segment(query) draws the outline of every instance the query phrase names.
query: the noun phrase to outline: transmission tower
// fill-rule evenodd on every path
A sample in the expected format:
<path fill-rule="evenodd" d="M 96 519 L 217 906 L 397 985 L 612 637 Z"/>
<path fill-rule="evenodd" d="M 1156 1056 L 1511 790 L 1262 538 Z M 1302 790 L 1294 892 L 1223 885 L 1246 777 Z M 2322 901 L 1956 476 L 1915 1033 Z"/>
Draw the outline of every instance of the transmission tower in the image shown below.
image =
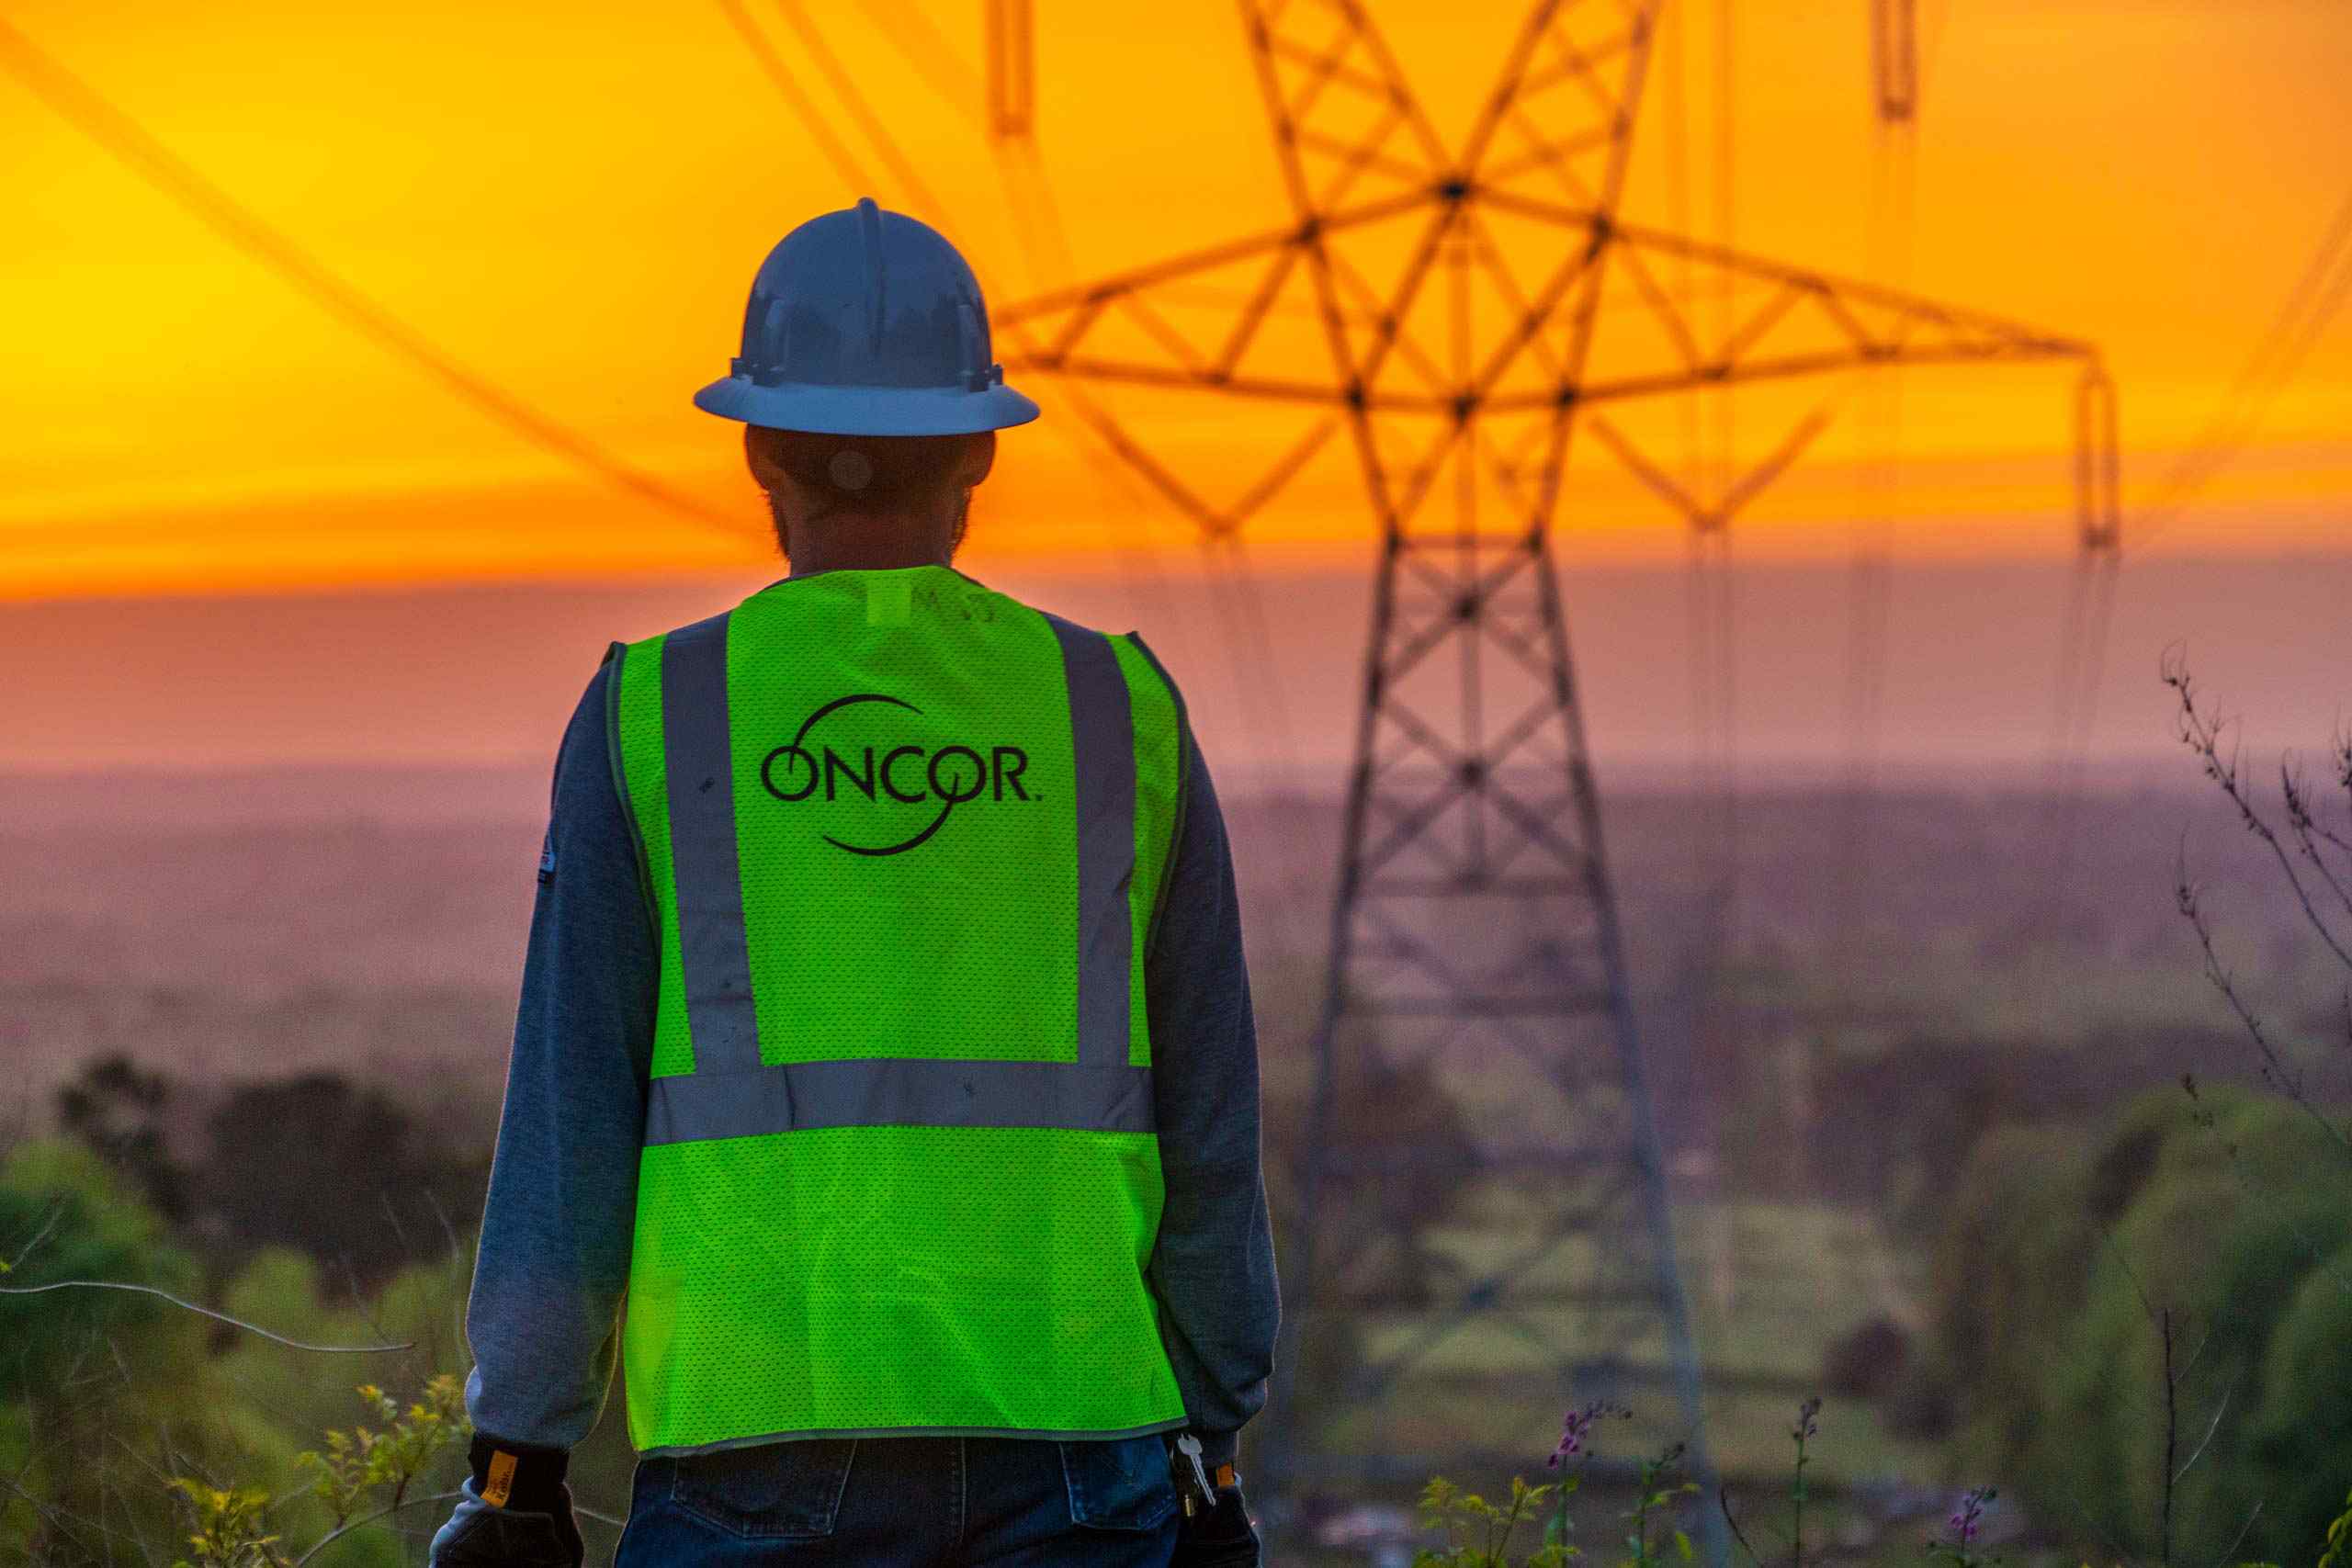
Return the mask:
<path fill-rule="evenodd" d="M 1087 417 L 1138 474 L 1215 537 L 1238 531 L 1342 433 L 1371 502 L 1380 544 L 1315 1059 L 1316 1085 L 1294 1226 L 1269 1439 L 1253 1469 L 1280 1495 L 1314 1483 L 1421 1479 L 1506 1427 L 1540 1435 L 1566 1404 L 1663 1385 L 1679 1405 L 1693 1478 L 1709 1483 L 1698 1357 L 1678 1274 L 1661 1160 L 1554 562 L 1552 534 L 1573 420 L 1589 406 L 1836 372 L 1874 364 L 2097 357 L 2091 346 L 2004 320 L 1622 222 L 1616 215 L 1658 1 L 1539 0 L 1459 144 L 1442 142 L 1360 0 L 1239 0 L 1292 215 L 1269 231 L 1008 308 L 1009 367 L 1158 393 L 1196 392 L 1248 401 L 1250 434 L 1278 434 L 1279 456 L 1243 474 L 1221 437 L 1210 460 L 1167 458 L 1099 412 Z M 1731 330 L 1710 338 L 1660 280 L 1671 262 L 1743 300 Z M 1532 1373 L 1445 1370 L 1448 1348 L 1471 1327 L 1498 1335 L 1467 1359 L 1484 1367 L 1497 1344 L 1530 1347 Z M 1309 1368 L 1330 1316 L 1363 1332 L 1361 1363 L 1326 1377 Z M 1499 1251 L 1469 1214 L 1488 1200 L 1537 1217 Z M 1713 1562 L 1725 1556 L 1714 1509 L 1699 1511 Z"/>

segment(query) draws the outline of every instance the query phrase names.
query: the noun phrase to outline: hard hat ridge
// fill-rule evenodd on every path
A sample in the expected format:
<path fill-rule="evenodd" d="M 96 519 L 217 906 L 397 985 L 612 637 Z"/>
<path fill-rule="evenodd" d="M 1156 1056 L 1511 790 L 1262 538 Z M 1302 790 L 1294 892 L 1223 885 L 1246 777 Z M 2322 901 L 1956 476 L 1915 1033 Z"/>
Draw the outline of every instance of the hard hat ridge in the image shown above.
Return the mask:
<path fill-rule="evenodd" d="M 706 412 L 755 424 L 835 434 L 917 435 L 968 434 L 1026 423 L 1039 415 L 1036 403 L 1006 384 L 994 359 L 985 304 L 971 268 L 947 240 L 927 225 L 862 197 L 854 208 L 820 215 L 794 229 L 770 252 L 754 281 L 745 312 L 741 348 L 727 376 L 699 389 L 693 400 Z"/>

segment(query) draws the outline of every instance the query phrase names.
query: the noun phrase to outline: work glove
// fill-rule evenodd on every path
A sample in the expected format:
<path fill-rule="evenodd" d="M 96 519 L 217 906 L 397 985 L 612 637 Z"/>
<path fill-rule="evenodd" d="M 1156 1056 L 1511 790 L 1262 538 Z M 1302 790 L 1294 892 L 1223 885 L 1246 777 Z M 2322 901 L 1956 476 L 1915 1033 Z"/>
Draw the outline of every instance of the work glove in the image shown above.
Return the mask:
<path fill-rule="evenodd" d="M 1204 1495 L 1201 1485 L 1202 1472 L 1170 1441 L 1169 1452 L 1180 1495 L 1185 1507 L 1170 1568 L 1259 1568 L 1262 1547 L 1249 1512 L 1237 1472 L 1227 1469 L 1224 1473 L 1232 1479 L 1223 1484 L 1213 1483 Z"/>
<path fill-rule="evenodd" d="M 1182 1520 L 1176 1550 L 1170 1561 L 1172 1568 L 1257 1568 L 1261 1562 L 1261 1544 L 1238 1483 L 1216 1489 L 1215 1505 Z"/>
<path fill-rule="evenodd" d="M 562 1456 L 542 1450 L 524 1450 L 520 1470 L 511 1464 L 516 1447 L 477 1436 L 473 1448 L 473 1470 L 461 1483 L 462 1497 L 449 1520 L 435 1533 L 428 1552 L 428 1568 L 582 1568 L 585 1546 L 573 1514 L 571 1494 L 562 1479 Z M 493 1471 L 492 1464 L 504 1448 L 510 1462 Z M 486 1500 L 485 1488 L 503 1500 L 502 1504 Z"/>

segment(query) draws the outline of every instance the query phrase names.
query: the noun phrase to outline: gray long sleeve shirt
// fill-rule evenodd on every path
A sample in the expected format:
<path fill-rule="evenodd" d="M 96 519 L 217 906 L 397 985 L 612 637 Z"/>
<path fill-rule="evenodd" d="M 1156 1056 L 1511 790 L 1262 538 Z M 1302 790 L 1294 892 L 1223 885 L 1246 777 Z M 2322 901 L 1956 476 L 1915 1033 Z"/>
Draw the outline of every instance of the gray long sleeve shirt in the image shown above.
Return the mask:
<path fill-rule="evenodd" d="M 659 976 L 656 942 L 610 762 L 605 721 L 605 667 L 590 681 L 560 744 L 506 1087 L 466 1325 L 476 1362 L 466 1385 L 468 1410 L 476 1430 L 516 1443 L 570 1450 L 597 1425 L 613 1378 L 630 1254 Z M 1280 1311 L 1262 1170 L 1256 1043 L 1229 847 L 1205 763 L 1188 730 L 1187 802 L 1159 929 L 1146 956 L 1146 996 L 1165 1204 L 1147 1280 L 1161 1307 L 1162 1338 L 1190 1420 L 1212 1464 L 1233 1457 L 1240 1427 L 1263 1405 Z"/>

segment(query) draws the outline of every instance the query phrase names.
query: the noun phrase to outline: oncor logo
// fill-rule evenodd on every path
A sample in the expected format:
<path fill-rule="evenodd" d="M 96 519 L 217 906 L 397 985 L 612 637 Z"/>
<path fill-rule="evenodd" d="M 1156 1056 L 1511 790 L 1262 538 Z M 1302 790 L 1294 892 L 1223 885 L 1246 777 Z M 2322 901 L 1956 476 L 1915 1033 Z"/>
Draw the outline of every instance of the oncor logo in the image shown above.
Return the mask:
<path fill-rule="evenodd" d="M 1019 746 L 996 744 L 986 749 L 956 743 L 933 750 L 913 743 L 881 750 L 867 744 L 848 758 L 830 746 L 808 747 L 808 732 L 830 715 L 856 704 L 883 704 L 920 715 L 923 710 L 901 699 L 879 694 L 857 694 L 834 699 L 808 714 L 791 741 L 770 751 L 761 761 L 761 784 L 775 799 L 787 804 L 809 801 L 821 789 L 825 802 L 863 799 L 877 806 L 885 795 L 900 804 L 940 801 L 938 814 L 920 831 L 899 842 L 878 846 L 850 843 L 824 832 L 824 841 L 851 853 L 877 857 L 903 852 L 925 843 L 944 826 L 956 807 L 987 794 L 994 803 L 1012 795 L 1023 802 L 1033 799 L 1021 779 L 1030 759 Z"/>

